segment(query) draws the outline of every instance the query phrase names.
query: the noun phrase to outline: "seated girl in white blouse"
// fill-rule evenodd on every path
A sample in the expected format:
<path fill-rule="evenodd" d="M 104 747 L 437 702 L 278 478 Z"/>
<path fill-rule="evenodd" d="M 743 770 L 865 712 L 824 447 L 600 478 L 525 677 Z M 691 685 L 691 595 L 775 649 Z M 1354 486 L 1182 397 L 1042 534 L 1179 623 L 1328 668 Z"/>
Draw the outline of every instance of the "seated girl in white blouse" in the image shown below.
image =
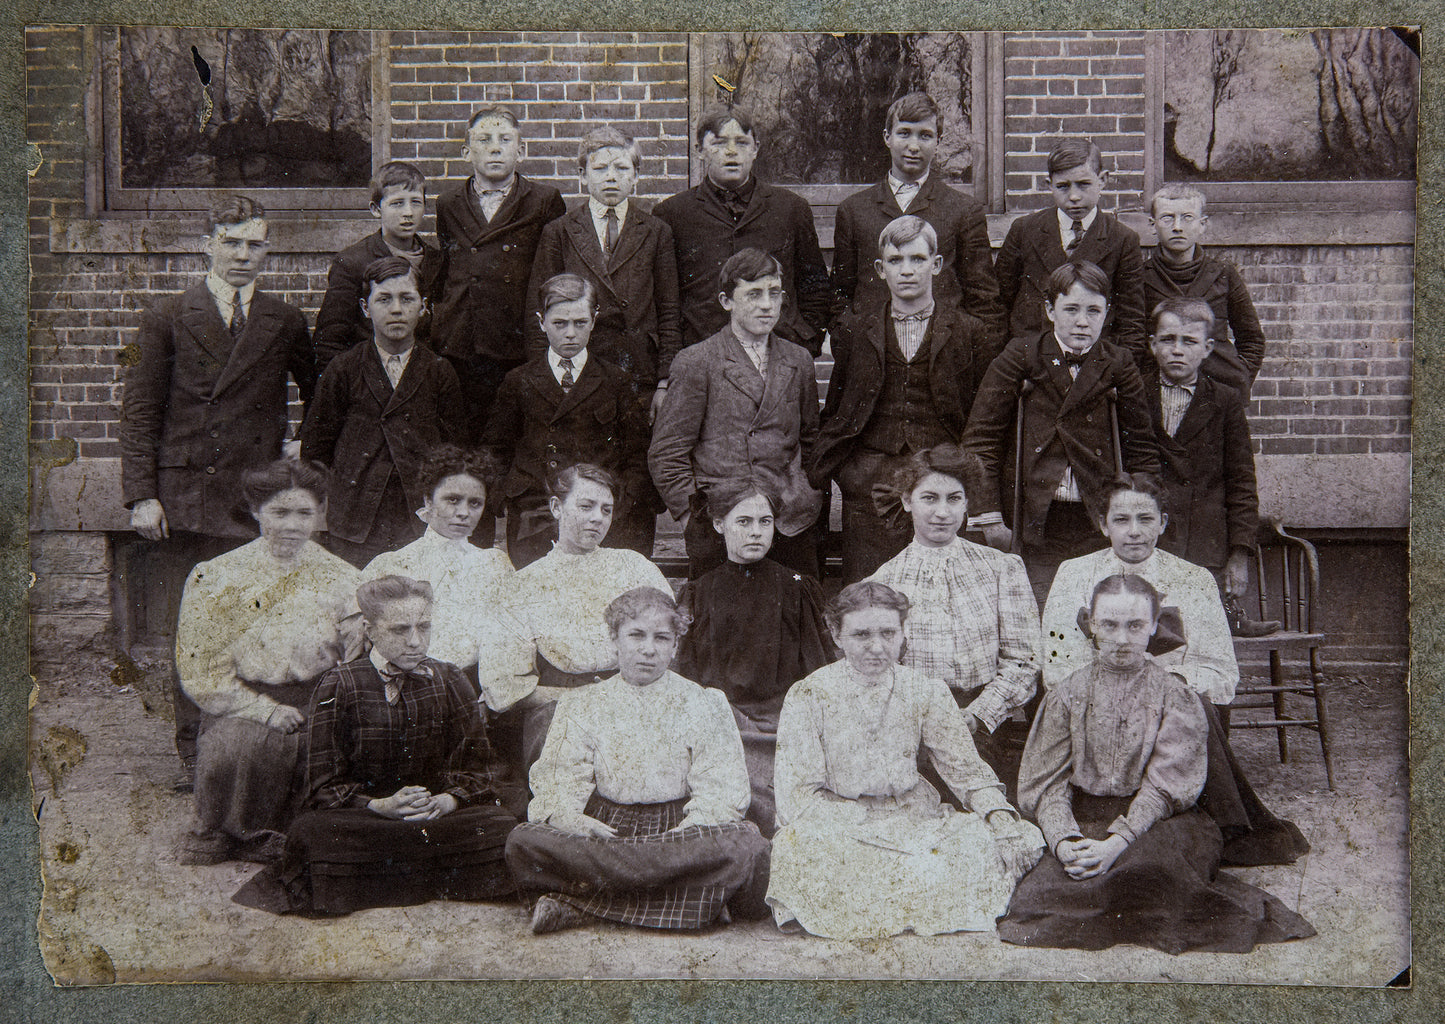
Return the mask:
<path fill-rule="evenodd" d="M 669 595 L 653 587 L 629 590 L 608 605 L 605 616 L 620 672 L 601 682 L 567 692 L 559 700 L 543 752 L 529 774 L 533 795 L 527 818 L 508 838 L 505 857 L 519 889 L 540 895 L 533 908 L 532 931 L 542 933 L 580 925 L 591 917 L 656 928 L 697 928 L 727 919 L 727 907 L 740 916 L 766 916 L 760 887 L 766 884 L 768 844 L 752 823 L 743 820 L 750 796 L 741 742 L 727 699 L 720 691 L 703 688 L 669 671 L 686 618 Z"/>

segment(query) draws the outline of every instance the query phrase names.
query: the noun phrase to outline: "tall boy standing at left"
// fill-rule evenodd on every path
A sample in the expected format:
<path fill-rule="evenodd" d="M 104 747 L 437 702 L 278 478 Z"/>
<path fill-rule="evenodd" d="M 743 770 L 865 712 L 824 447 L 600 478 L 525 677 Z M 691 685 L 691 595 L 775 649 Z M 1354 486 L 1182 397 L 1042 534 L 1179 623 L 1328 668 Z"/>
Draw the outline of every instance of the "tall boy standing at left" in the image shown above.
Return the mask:
<path fill-rule="evenodd" d="M 121 425 L 123 500 L 131 512 L 131 527 L 148 541 L 160 543 L 146 558 L 151 597 L 165 599 L 168 622 L 177 621 L 182 588 L 192 568 L 255 537 L 255 522 L 231 515 L 241 496 L 240 476 L 248 467 L 279 458 L 288 428 L 287 373 L 296 383 L 304 404 L 310 401 L 314 385 L 314 353 L 304 314 L 255 287 L 268 251 L 268 230 L 262 205 L 244 196 L 227 196 L 211 208 L 202 249 L 210 265 L 206 277 L 143 315 L 136 341 L 139 358 L 126 370 Z M 174 681 L 177 751 L 187 772 L 193 769 L 200 712 L 180 689 L 178 676 Z"/>
<path fill-rule="evenodd" d="M 543 226 L 567 212 L 558 189 L 528 180 L 516 171 L 526 151 L 518 120 L 509 109 L 488 106 L 473 113 L 460 154 L 471 164 L 473 175 L 443 192 L 437 203 L 437 234 L 443 253 L 443 269 L 435 301 L 432 334 L 433 349 L 452 363 L 461 384 L 467 420 L 462 436 L 467 445 L 477 444 L 504 374 L 525 360 L 524 335 L 530 273 Z M 489 538 L 485 518 L 477 534 Z"/>

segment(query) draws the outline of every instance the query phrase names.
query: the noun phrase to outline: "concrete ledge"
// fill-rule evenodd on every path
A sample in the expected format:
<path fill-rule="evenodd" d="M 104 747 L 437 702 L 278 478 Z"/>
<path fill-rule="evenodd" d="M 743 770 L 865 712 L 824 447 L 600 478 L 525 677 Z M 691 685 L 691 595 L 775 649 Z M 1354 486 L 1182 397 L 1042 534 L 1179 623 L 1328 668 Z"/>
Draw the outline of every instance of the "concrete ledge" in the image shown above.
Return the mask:
<path fill-rule="evenodd" d="M 1255 456 L 1261 514 L 1278 517 L 1286 526 L 1309 528 L 1400 528 L 1409 526 L 1410 502 L 1411 456 L 1407 453 Z"/>
<path fill-rule="evenodd" d="M 1414 211 L 1339 212 L 1335 211 L 1276 211 L 1242 212 L 1222 210 L 1210 214 L 1208 244 L 1235 246 L 1262 245 L 1414 245 L 1416 229 Z M 152 218 L 55 219 L 50 226 L 51 253 L 195 254 L 205 227 L 198 217 L 168 213 Z M 283 212 L 269 215 L 271 253 L 333 254 L 337 238 L 350 238 L 376 224 L 366 213 L 342 214 L 336 212 L 293 214 Z M 1013 221 L 1027 213 L 990 214 L 987 219 L 991 243 L 998 248 Z M 1147 214 L 1125 212 L 1120 219 L 1139 234 L 1145 246 L 1156 241 Z M 833 248 L 832 206 L 816 206 L 815 215 L 823 248 Z"/>

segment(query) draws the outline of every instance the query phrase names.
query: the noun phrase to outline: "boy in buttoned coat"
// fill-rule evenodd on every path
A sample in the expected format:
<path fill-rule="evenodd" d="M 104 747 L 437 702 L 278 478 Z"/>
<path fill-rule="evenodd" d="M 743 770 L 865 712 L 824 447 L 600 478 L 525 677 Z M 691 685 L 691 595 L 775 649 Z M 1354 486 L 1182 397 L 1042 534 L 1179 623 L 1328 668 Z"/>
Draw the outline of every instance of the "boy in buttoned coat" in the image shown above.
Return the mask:
<path fill-rule="evenodd" d="M 370 212 L 380 223 L 379 229 L 338 252 L 329 270 L 327 288 L 316 318 L 315 342 L 318 380 L 333 357 L 355 345 L 372 340 L 372 325 L 360 312 L 362 277 L 367 266 L 378 259 L 393 255 L 406 257 L 417 270 L 419 288 L 424 302 L 429 302 L 435 289 L 442 262 L 438 244 L 418 233 L 425 214 L 425 177 L 417 167 L 399 160 L 383 164 L 372 178 Z M 430 330 L 430 315 L 425 310 L 416 332 L 418 340 L 426 344 Z"/>
<path fill-rule="evenodd" d="M 655 425 L 648 460 L 654 482 L 674 519 L 683 520 L 690 578 L 696 579 L 726 558 L 722 540 L 704 511 L 707 489 L 725 481 L 747 479 L 781 497 L 771 558 L 799 572 L 818 576 L 815 524 L 825 497 L 810 485 L 803 468 L 818 434 L 818 394 L 812 358 L 806 350 L 772 333 L 782 310 L 782 268 L 775 257 L 756 249 L 745 249 L 726 260 L 718 279 L 718 300 L 729 315 L 729 325 L 699 345 L 685 347 L 673 362 L 672 382 Z"/>
<path fill-rule="evenodd" d="M 1162 463 L 1168 525 L 1158 546 L 1190 562 L 1209 568 L 1219 578 L 1226 601 L 1242 597 L 1248 586 L 1248 565 L 1257 542 L 1258 502 L 1252 442 L 1242 399 L 1234 388 L 1224 386 L 1207 376 L 1208 358 L 1214 349 L 1214 314 L 1207 300 L 1176 298 L 1163 299 L 1153 311 L 1152 353 L 1158 370 L 1144 381 Z"/>
<path fill-rule="evenodd" d="M 383 551 L 395 550 L 419 536 L 424 529 L 416 514 L 427 497 L 417 490 L 417 472 L 426 453 L 443 441 L 457 442 L 463 415 L 462 397 L 455 373 L 446 361 L 415 342 L 414 331 L 423 307 L 414 270 L 406 258 L 391 256 L 370 263 L 364 274 L 362 309 L 373 325 L 373 342 L 353 347 L 332 360 L 318 385 L 317 394 L 301 430 L 302 458 L 317 460 L 332 470 L 332 488 L 328 497 L 326 547 L 360 569 Z"/>
<path fill-rule="evenodd" d="M 730 322 L 718 304 L 716 287 L 721 266 L 732 256 L 750 247 L 768 252 L 779 261 L 784 295 L 775 333 L 816 355 L 820 352 L 833 301 L 809 203 L 791 191 L 759 181 L 751 172 L 761 144 L 749 114 L 738 108 L 715 108 L 704 113 L 696 127 L 696 140 L 704 171 L 702 183 L 659 203 L 652 213 L 671 227 L 677 256 L 684 346 L 695 344 L 716 334 Z"/>
<path fill-rule="evenodd" d="M 978 353 L 985 366 L 1007 340 L 1005 311 L 1001 305 L 983 204 L 972 196 L 947 186 L 931 165 L 940 140 L 939 112 L 935 101 L 925 92 L 912 92 L 896 100 L 888 109 L 884 141 L 891 155 L 891 168 L 885 180 L 847 197 L 837 208 L 831 285 L 835 296 L 834 322 L 847 310 L 864 315 L 878 311 L 888 300 L 888 289 L 874 271 L 879 233 L 894 219 L 908 213 L 930 223 L 937 235 L 941 267 L 933 285 L 938 306 L 954 306 L 985 324 L 988 347 Z"/>
<path fill-rule="evenodd" d="M 1146 330 L 1140 240 L 1135 232 L 1098 207 L 1100 194 L 1108 179 L 1098 147 L 1084 139 L 1064 139 L 1049 153 L 1047 169 L 1054 206 L 1019 218 L 1009 228 L 994 265 L 1002 302 L 1009 311 L 1009 337 L 1014 338 L 1035 334 L 1049 327 L 1042 310 L 1049 297 L 1045 292 L 1050 273 L 1066 263 L 1090 262 L 1104 271 L 1107 280 L 1108 320 L 1105 326 L 1114 344 L 1124 348 L 1137 362 L 1146 360 Z"/>
<path fill-rule="evenodd" d="M 1135 360 L 1106 337 L 1108 276 L 1088 262 L 1058 267 L 1046 281 L 1044 313 L 1052 329 L 1011 340 L 987 371 L 977 393 L 965 433 L 964 447 L 979 457 L 985 467 L 985 487 L 970 520 L 993 547 L 1016 550 L 1023 558 L 1041 608 L 1060 563 L 1104 546 L 1096 512 L 1104 485 L 1119 472 L 1159 474 L 1160 464 L 1142 381 Z M 1004 509 L 1012 511 L 1017 496 L 1020 515 L 1005 526 Z M 1022 445 L 1014 448 L 1020 416 Z M 1116 417 L 1119 429 L 1117 448 L 1112 424 Z"/>
<path fill-rule="evenodd" d="M 623 371 L 651 421 L 663 398 L 656 385 L 668 377 L 672 359 L 681 346 L 677 264 L 671 228 L 631 200 L 641 166 L 637 142 L 607 126 L 587 133 L 579 146 L 579 170 L 588 200 L 544 227 L 531 273 L 528 359 L 544 355 L 548 343 L 535 314 L 541 313 L 540 294 L 545 283 L 560 273 L 576 274 L 592 282 L 596 298 L 596 319 L 587 351 Z"/>
<path fill-rule="evenodd" d="M 548 507 L 548 479 L 576 463 L 590 463 L 607 469 L 618 481 L 612 524 L 602 544 L 608 547 L 627 547 L 651 558 L 658 501 L 646 467 L 647 432 L 645 407 L 638 403 L 627 375 L 591 352 L 589 332 L 596 318 L 597 292 L 591 281 L 575 274 L 560 274 L 543 283 L 538 298 L 549 349 L 509 373 L 502 383 L 482 441 L 508 468 L 500 488 L 507 515 L 507 552 L 517 570 L 547 554 L 557 537 L 557 524 Z M 573 366 L 578 368 L 570 383 L 566 383 Z"/>
<path fill-rule="evenodd" d="M 936 298 L 933 286 L 944 270 L 933 225 L 910 214 L 886 224 L 877 240 L 874 276 L 882 280 L 890 300 L 882 307 L 845 315 L 831 334 L 834 358 L 818 441 L 807 466 L 813 486 L 826 490 L 830 479 L 838 481 L 842 495 L 842 556 L 844 584 L 864 578 L 904 548 L 912 536 L 912 523 L 887 524 L 875 511 L 871 490 L 890 466 L 914 452 L 961 440 L 977 387 L 988 364 L 988 330 L 981 321 Z"/>
<path fill-rule="evenodd" d="M 227 196 L 210 210 L 203 250 L 209 262 L 207 277 L 143 314 L 134 349 L 137 357 L 125 371 L 120 439 L 123 501 L 131 511 L 132 529 L 158 546 L 144 556 L 149 598 L 166 601 L 166 621 L 176 622 L 183 586 L 193 567 L 244 543 L 257 534 L 253 518 L 233 515 L 241 507 L 241 476 L 250 466 L 279 458 L 288 429 L 287 374 L 295 381 L 304 404 L 314 391 L 314 352 L 304 313 L 255 287 L 269 246 L 263 206 L 245 196 Z M 178 677 L 173 680 L 176 703 L 176 744 L 187 778 L 193 766 L 200 712 L 180 689 Z"/>
<path fill-rule="evenodd" d="M 506 372 L 525 360 L 524 323 L 528 308 L 529 279 L 543 227 L 567 211 L 558 189 L 525 178 L 515 170 L 526 151 L 516 114 L 500 106 L 476 110 L 469 122 L 462 155 L 471 164 L 474 174 L 444 191 L 437 203 L 437 233 L 444 261 L 434 305 L 431 347 L 450 361 L 462 386 L 466 410 L 464 443 L 477 444 L 496 392 Z M 486 516 L 476 536 L 487 536 Z"/>

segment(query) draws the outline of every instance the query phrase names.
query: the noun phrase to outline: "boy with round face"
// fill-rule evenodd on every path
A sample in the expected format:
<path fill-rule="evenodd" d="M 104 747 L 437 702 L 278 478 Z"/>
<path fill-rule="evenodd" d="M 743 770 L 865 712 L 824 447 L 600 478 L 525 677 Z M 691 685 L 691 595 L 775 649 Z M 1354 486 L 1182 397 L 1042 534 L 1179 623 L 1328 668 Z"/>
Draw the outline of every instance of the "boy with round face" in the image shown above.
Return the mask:
<path fill-rule="evenodd" d="M 964 445 L 984 462 L 988 483 L 971 525 L 982 528 L 988 543 L 1001 549 L 1012 548 L 1023 556 L 1040 606 L 1059 564 L 1101 546 L 1092 511 L 1106 482 L 1117 474 L 1116 463 L 1121 461 L 1125 472 L 1158 473 L 1160 465 L 1144 386 L 1132 358 L 1104 337 L 1109 311 L 1109 278 L 1101 268 L 1086 262 L 1063 264 L 1049 276 L 1042 306 L 1050 330 L 1013 340 L 989 368 L 972 410 Z M 1014 520 L 1005 526 L 1004 508 L 1014 510 Z"/>
<path fill-rule="evenodd" d="M 1245 402 L 1262 365 L 1266 341 L 1249 293 L 1235 266 L 1206 254 L 1203 244 L 1208 225 L 1205 196 L 1197 187 L 1179 183 L 1166 183 L 1152 196 L 1148 210 L 1159 242 L 1145 254 L 1142 279 L 1146 308 L 1151 311 L 1165 299 L 1202 299 L 1211 310 L 1210 336 L 1214 346 L 1202 366 L 1204 375 L 1237 391 Z"/>
<path fill-rule="evenodd" d="M 961 441 L 976 389 L 986 367 L 987 329 L 981 322 L 936 299 L 935 287 L 945 269 L 933 224 L 907 214 L 888 223 L 877 238 L 873 275 L 886 287 L 887 305 L 868 314 L 845 314 L 833 332 L 834 367 L 829 383 L 819 443 L 807 468 L 815 487 L 826 488 L 830 479 L 838 481 L 843 499 L 843 575 L 846 584 L 867 576 L 907 546 L 911 532 L 906 522 L 885 523 L 874 510 L 872 490 L 893 461 L 932 446 Z"/>
<path fill-rule="evenodd" d="M 316 317 L 317 379 L 333 358 L 353 345 L 372 339 L 372 326 L 358 308 L 363 273 L 369 264 L 388 255 L 405 257 L 416 269 L 418 290 L 427 307 L 441 268 L 441 253 L 435 242 L 419 234 L 425 214 L 425 176 L 414 165 L 397 160 L 383 164 L 371 181 L 370 215 L 378 222 L 378 230 L 340 251 L 329 269 L 327 289 Z M 425 307 L 414 333 L 424 344 L 430 335 L 430 309 Z"/>
<path fill-rule="evenodd" d="M 1048 155 L 1047 179 L 1053 206 L 1018 219 L 1011 225 L 997 258 L 996 269 L 1002 302 L 1009 310 L 1009 328 L 1014 338 L 1045 329 L 1044 307 L 1050 298 L 1041 287 L 1055 269 L 1068 263 L 1091 262 L 1104 272 L 1105 283 L 1101 292 L 1109 307 L 1104 324 L 1114 343 L 1126 349 L 1137 361 L 1145 356 L 1145 311 L 1138 235 L 1097 206 L 1109 180 L 1099 148 L 1086 139 L 1068 138 L 1058 143 Z"/>
<path fill-rule="evenodd" d="M 304 313 L 256 287 L 269 249 L 264 208 L 247 196 L 224 196 L 209 213 L 208 230 L 197 246 L 209 261 L 209 271 L 181 294 L 167 297 L 142 314 L 135 347 L 140 358 L 126 367 L 120 437 L 123 500 L 136 534 L 155 545 L 142 555 L 148 567 L 147 601 L 164 602 L 155 619 L 176 623 L 180 596 L 193 566 L 216 557 L 255 537 L 255 528 L 230 515 L 241 489 L 241 474 L 256 463 L 281 457 L 288 426 L 287 375 L 295 381 L 303 401 L 309 401 L 315 385 L 314 352 Z M 173 689 L 177 707 L 176 743 L 186 773 L 178 783 L 188 787 L 200 713 L 184 694 L 176 676 Z"/>
<path fill-rule="evenodd" d="M 723 562 L 726 548 L 705 515 L 695 515 L 710 487 L 738 478 L 750 479 L 780 495 L 773 558 L 798 572 L 818 576 L 815 524 L 824 496 L 810 485 L 803 469 L 818 434 L 817 392 L 811 355 L 773 332 L 785 310 L 785 271 L 776 258 L 758 249 L 745 249 L 728 259 L 714 284 L 716 300 L 729 317 L 729 325 L 699 345 L 687 347 L 675 358 L 670 385 L 652 436 L 648 459 L 653 481 L 674 518 L 683 521 L 692 580 Z"/>
<path fill-rule="evenodd" d="M 1267 625 L 1246 619 L 1239 601 L 1248 588 L 1248 567 L 1258 526 L 1258 501 L 1252 442 L 1243 403 L 1237 391 L 1211 379 L 1206 370 L 1217 343 L 1213 340 L 1214 314 L 1206 300 L 1176 298 L 1162 300 L 1155 309 L 1151 352 L 1158 371 L 1146 381 L 1163 467 L 1163 484 L 1175 519 L 1160 541 L 1161 548 L 1211 570 L 1219 579 L 1234 629 L 1241 635 L 1255 635 Z"/>
<path fill-rule="evenodd" d="M 452 366 L 415 342 L 415 331 L 423 306 L 414 269 L 406 258 L 391 256 L 370 263 L 363 276 L 359 308 L 372 326 L 372 342 L 355 346 L 335 358 L 322 376 L 301 433 L 303 458 L 317 459 L 331 469 L 337 484 L 330 498 L 325 546 L 360 569 L 383 551 L 395 550 L 419 537 L 423 526 L 415 514 L 426 498 L 416 487 L 417 472 L 427 452 L 444 441 L 458 441 L 464 414 L 459 386 Z"/>
<path fill-rule="evenodd" d="M 834 294 L 834 322 L 845 312 L 871 313 L 888 300 L 888 293 L 871 267 L 879 254 L 873 241 L 888 222 L 903 214 L 915 215 L 933 226 L 940 265 L 934 284 L 939 306 L 956 307 L 985 323 L 987 347 L 979 353 L 986 362 L 1004 343 L 1004 308 L 1000 305 L 983 205 L 973 197 L 948 186 L 933 170 L 933 161 L 943 134 L 937 104 L 923 91 L 903 95 L 889 107 L 883 141 L 890 154 L 890 170 L 883 181 L 846 198 L 837 210 L 833 270 L 830 283 Z"/>
<path fill-rule="evenodd" d="M 672 230 L 680 294 L 683 345 L 691 345 L 712 337 L 728 323 L 727 313 L 717 304 L 717 277 L 726 260 L 745 249 L 755 248 L 778 258 L 784 296 L 777 320 L 777 334 L 816 355 L 820 351 L 831 303 L 826 272 L 809 204 L 791 191 L 759 181 L 752 170 L 763 146 L 750 115 L 741 108 L 717 108 L 706 110 L 696 126 L 695 139 L 704 174 L 701 183 L 658 204 L 652 213 Z"/>

